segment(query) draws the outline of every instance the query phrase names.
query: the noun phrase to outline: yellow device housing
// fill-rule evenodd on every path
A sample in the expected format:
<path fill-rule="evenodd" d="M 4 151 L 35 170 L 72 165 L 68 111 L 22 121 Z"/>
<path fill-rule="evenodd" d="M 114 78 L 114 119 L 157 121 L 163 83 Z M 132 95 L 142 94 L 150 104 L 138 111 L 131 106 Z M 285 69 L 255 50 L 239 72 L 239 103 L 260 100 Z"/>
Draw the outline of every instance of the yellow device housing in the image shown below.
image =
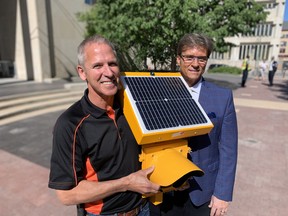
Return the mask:
<path fill-rule="evenodd" d="M 161 186 L 161 192 L 148 198 L 156 205 L 161 203 L 163 198 L 163 192 L 168 192 L 185 184 L 190 177 L 195 176 L 201 176 L 204 174 L 202 170 L 189 160 L 187 159 L 187 155 L 191 149 L 188 147 L 188 143 L 185 138 L 198 135 L 206 134 L 214 127 L 200 105 L 196 102 L 200 108 L 204 116 L 206 116 L 207 124 L 201 125 L 191 125 L 188 127 L 176 127 L 163 130 L 149 131 L 144 130 L 139 122 L 141 117 L 137 112 L 138 112 L 133 105 L 133 99 L 129 91 L 129 86 L 124 84 L 123 79 L 125 76 L 140 77 L 151 77 L 151 73 L 147 72 L 123 72 L 121 75 L 121 88 L 120 95 L 124 114 L 133 133 L 138 144 L 142 146 L 142 152 L 139 157 L 140 162 L 142 162 L 142 169 L 145 169 L 154 166 L 154 171 L 148 176 L 149 180 Z M 176 72 L 172 73 L 156 73 L 152 76 L 161 77 L 180 77 L 180 74 Z"/>

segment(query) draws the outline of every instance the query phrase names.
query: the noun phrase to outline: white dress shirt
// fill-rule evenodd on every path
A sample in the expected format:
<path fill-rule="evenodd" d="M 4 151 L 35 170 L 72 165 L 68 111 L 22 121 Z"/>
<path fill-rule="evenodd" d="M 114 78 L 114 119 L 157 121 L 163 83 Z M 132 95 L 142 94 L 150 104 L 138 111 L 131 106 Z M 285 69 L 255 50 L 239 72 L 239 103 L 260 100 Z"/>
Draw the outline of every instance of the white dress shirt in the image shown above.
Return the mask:
<path fill-rule="evenodd" d="M 200 79 L 200 81 L 193 86 L 191 87 L 190 88 L 192 92 L 192 96 L 195 101 L 198 101 L 199 99 L 200 92 L 202 84 L 202 79 Z"/>

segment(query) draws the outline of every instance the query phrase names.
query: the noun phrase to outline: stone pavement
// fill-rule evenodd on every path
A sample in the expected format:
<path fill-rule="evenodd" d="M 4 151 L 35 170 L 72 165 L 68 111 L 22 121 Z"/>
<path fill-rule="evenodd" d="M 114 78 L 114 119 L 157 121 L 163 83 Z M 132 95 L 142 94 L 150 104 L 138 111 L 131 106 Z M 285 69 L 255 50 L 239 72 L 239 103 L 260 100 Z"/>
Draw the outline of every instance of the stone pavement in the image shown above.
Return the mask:
<path fill-rule="evenodd" d="M 207 79 L 233 89 L 234 99 L 237 113 L 239 134 L 239 155 L 235 188 L 234 193 L 234 198 L 227 215 L 234 216 L 286 216 L 288 211 L 286 203 L 288 199 L 288 135 L 287 131 L 288 125 L 288 80 L 276 76 L 274 87 L 268 87 L 266 83 L 249 78 L 246 88 L 239 88 L 241 77 L 224 75 L 207 75 Z M 45 113 L 0 126 L 0 215 L 11 216 L 24 215 L 35 216 L 42 215 L 49 216 L 76 215 L 75 206 L 68 207 L 60 205 L 53 191 L 47 188 L 51 150 L 52 129 L 55 121 L 62 111 Z M 48 84 L 38 84 L 31 82 L 22 83 L 0 84 L 0 103 L 2 97 L 27 92 L 62 88 L 66 84 L 59 82 Z"/>
<path fill-rule="evenodd" d="M 287 199 L 288 201 L 288 132 L 288 80 L 276 79 L 273 87 L 269 87 L 261 82 L 252 79 L 248 81 L 246 88 L 241 88 L 234 91 L 234 95 L 237 114 L 239 135 L 239 154 L 234 199 L 230 207 L 230 211 L 228 215 L 237 216 L 286 216 L 288 213 Z"/>

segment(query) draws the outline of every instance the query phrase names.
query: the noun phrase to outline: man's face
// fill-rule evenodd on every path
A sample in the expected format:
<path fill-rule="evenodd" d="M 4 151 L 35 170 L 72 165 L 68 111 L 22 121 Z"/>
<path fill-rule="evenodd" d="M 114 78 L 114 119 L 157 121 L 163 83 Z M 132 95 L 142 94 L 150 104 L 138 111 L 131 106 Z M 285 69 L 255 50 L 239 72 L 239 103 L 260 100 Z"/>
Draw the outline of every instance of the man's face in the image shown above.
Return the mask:
<path fill-rule="evenodd" d="M 189 86 L 191 87 L 197 83 L 201 78 L 202 75 L 205 71 L 208 59 L 207 56 L 207 50 L 201 47 L 192 47 L 194 48 L 189 48 L 184 50 L 181 54 L 181 56 L 177 55 L 177 62 L 180 67 L 180 70 L 181 74 Z"/>
<path fill-rule="evenodd" d="M 86 80 L 88 85 L 89 93 L 89 98 L 93 100 L 98 100 L 98 99 L 106 101 L 114 97 L 113 96 L 117 93 L 119 80 L 120 72 L 118 64 L 117 59 L 111 47 L 106 44 L 102 43 L 90 43 L 85 46 L 85 57 L 84 66 L 78 66 L 78 72 L 82 80 Z"/>

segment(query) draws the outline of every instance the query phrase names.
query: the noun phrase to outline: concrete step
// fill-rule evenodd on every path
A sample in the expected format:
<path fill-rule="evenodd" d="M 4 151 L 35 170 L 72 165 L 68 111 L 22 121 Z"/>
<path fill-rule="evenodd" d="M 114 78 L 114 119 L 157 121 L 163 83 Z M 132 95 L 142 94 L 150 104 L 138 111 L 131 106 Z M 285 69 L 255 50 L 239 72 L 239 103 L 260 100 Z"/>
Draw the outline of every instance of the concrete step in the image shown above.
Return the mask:
<path fill-rule="evenodd" d="M 26 94 L 28 93 L 9 96 L 0 97 L 0 126 L 8 123 L 35 116 L 43 114 L 50 112 L 53 112 L 66 109 L 83 96 L 83 89 L 79 89 L 75 90 L 63 89 L 57 90 L 39 91 L 32 93 Z"/>

